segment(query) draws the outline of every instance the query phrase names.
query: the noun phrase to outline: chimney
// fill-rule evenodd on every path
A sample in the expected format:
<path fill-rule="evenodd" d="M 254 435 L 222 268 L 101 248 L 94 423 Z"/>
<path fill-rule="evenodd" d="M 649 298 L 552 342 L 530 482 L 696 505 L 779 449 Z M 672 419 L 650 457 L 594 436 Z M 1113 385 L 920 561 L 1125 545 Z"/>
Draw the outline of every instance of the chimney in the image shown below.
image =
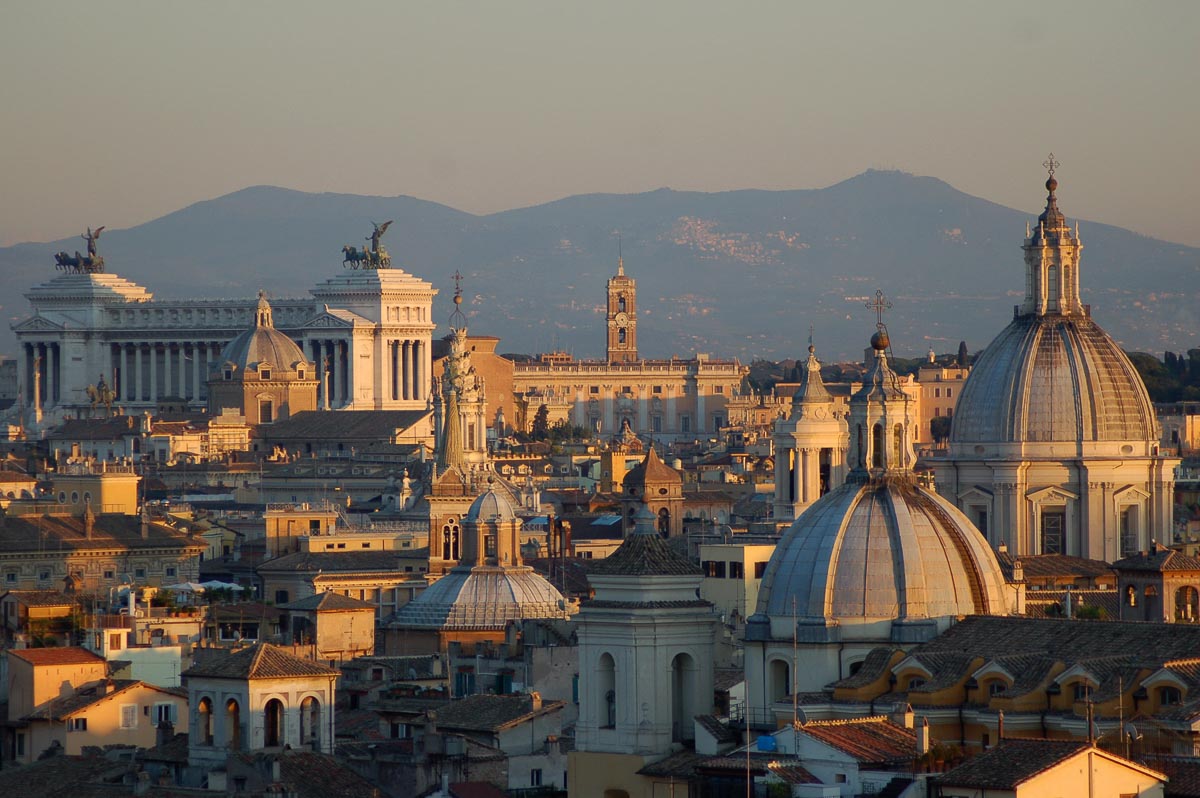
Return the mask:
<path fill-rule="evenodd" d="M 997 733 L 997 743 L 1001 742 L 1004 738 L 1004 714 L 1002 710 L 998 712 Z"/>
<path fill-rule="evenodd" d="M 174 735 L 174 725 L 168 720 L 161 720 L 156 727 L 156 746 L 162 748 Z"/>
<path fill-rule="evenodd" d="M 85 501 L 85 507 L 83 517 L 83 526 L 86 540 L 91 540 L 93 533 L 95 520 L 95 516 L 92 510 L 90 496 Z"/>
<path fill-rule="evenodd" d="M 929 752 L 930 748 L 930 742 L 929 723 L 927 718 L 923 717 L 916 731 L 917 751 L 919 757 Z"/>
<path fill-rule="evenodd" d="M 914 729 L 914 713 L 911 705 L 903 702 L 895 704 L 891 718 L 893 723 L 906 729 Z"/>
<path fill-rule="evenodd" d="M 537 712 L 541 710 L 543 705 L 542 698 L 539 692 L 535 691 L 530 691 L 529 695 L 531 700 L 531 712 Z"/>
<path fill-rule="evenodd" d="M 282 781 L 281 764 L 279 757 L 276 757 L 271 760 L 271 776 L 272 782 L 277 783 Z"/>

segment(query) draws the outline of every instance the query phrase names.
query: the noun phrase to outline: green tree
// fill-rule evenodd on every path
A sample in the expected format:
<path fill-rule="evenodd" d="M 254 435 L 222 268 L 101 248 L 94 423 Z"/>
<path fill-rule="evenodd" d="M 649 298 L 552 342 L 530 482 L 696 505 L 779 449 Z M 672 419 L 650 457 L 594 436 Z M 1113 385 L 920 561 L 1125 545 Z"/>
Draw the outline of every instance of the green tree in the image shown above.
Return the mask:
<path fill-rule="evenodd" d="M 549 421 L 549 412 L 546 404 L 541 404 L 536 412 L 532 425 L 531 434 L 534 440 L 542 441 L 548 437 L 550 428 Z"/>

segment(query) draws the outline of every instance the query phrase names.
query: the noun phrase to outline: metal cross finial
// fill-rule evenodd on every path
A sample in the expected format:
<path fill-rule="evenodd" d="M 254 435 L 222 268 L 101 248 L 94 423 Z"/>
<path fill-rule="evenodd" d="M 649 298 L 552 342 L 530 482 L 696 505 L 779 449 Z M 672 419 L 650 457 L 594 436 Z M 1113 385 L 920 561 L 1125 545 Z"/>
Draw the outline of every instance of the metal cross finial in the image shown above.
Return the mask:
<path fill-rule="evenodd" d="M 1056 170 L 1061 164 L 1055 160 L 1052 151 L 1049 155 L 1047 160 L 1043 162 L 1043 165 L 1048 171 L 1049 176 L 1053 177 Z"/>
<path fill-rule="evenodd" d="M 461 282 L 464 278 L 456 268 L 456 272 L 451 276 L 455 283 L 455 295 L 461 295 Z"/>
<path fill-rule="evenodd" d="M 808 344 L 811 348 L 813 345 L 813 341 L 814 325 L 810 323 L 809 330 L 808 340 Z"/>
<path fill-rule="evenodd" d="M 886 310 L 891 309 L 893 305 L 885 296 L 881 290 L 875 291 L 875 299 L 865 303 L 865 307 L 875 310 L 877 315 L 877 326 L 883 328 L 883 314 Z"/>

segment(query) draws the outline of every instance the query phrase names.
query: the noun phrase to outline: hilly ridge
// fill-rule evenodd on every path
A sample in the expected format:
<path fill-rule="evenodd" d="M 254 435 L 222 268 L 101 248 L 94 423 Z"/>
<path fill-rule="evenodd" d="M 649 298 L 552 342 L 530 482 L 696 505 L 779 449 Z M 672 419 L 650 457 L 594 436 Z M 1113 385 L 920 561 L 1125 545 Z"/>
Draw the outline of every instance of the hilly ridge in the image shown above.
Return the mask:
<path fill-rule="evenodd" d="M 1005 325 L 1024 286 L 1020 244 L 1031 215 L 959 192 L 939 179 L 871 170 L 825 189 L 782 191 L 681 192 L 664 189 L 635 195 L 583 194 L 540 205 L 480 216 L 407 196 L 387 197 L 306 193 L 261 185 L 195 204 L 134 228 L 106 231 L 99 245 L 110 270 L 144 285 L 160 297 L 205 296 L 250 297 L 260 286 L 276 297 L 302 295 L 320 280 L 341 270 L 341 246 L 361 246 L 372 221 L 395 220 L 384 239 L 395 264 L 432 282 L 440 291 L 433 314 L 440 325 L 449 315 L 454 270 L 462 271 L 472 331 L 502 336 L 501 351 L 569 350 L 582 357 L 602 354 L 604 281 L 615 271 L 619 231 L 627 272 L 639 281 L 639 347 L 646 356 L 687 355 L 699 350 L 721 356 L 783 358 L 802 352 L 811 323 L 823 359 L 858 358 L 875 321 L 862 302 L 879 287 L 896 305 L 887 318 L 897 354 L 917 356 L 931 346 L 941 352 L 954 352 L 960 339 L 978 351 Z M 1100 323 L 1128 349 L 1184 350 L 1197 346 L 1200 250 L 1152 239 L 1112 226 L 1081 222 L 1083 295 Z M 10 324 L 29 313 L 23 291 L 55 275 L 52 252 L 83 248 L 80 239 L 0 248 L 0 273 L 4 274 L 3 312 Z M 7 326 L 0 333 L 0 352 L 14 352 L 16 342 Z M 1059 188 L 1060 205 L 1071 218 L 1070 183 Z"/>

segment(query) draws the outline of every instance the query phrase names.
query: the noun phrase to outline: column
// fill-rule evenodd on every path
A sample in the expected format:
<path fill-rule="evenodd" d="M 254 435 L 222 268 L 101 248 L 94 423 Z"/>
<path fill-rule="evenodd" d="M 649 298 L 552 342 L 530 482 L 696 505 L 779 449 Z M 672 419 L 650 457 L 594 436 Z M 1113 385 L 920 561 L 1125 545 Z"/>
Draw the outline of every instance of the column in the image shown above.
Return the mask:
<path fill-rule="evenodd" d="M 202 398 L 201 393 L 201 354 L 200 349 L 194 342 L 190 347 L 192 353 L 193 369 L 193 379 L 191 397 L 192 401 L 198 401 Z"/>
<path fill-rule="evenodd" d="M 399 398 L 399 342 L 394 340 L 388 342 L 388 358 L 389 368 L 390 398 L 393 402 Z"/>
<path fill-rule="evenodd" d="M 696 432 L 699 433 L 705 432 L 707 428 L 707 420 L 705 414 L 705 398 L 704 391 L 705 387 L 701 383 L 697 382 L 696 387 Z"/>
<path fill-rule="evenodd" d="M 344 354 L 344 370 L 343 377 L 344 383 L 343 387 L 344 391 L 344 405 L 352 404 L 355 399 L 355 366 L 354 359 L 353 338 L 348 341 L 343 341 L 342 346 Z"/>
<path fill-rule="evenodd" d="M 429 354 L 428 346 L 423 340 L 417 342 L 418 355 L 416 361 L 417 394 L 415 398 L 421 401 L 427 401 L 429 393 L 429 387 L 428 366 L 427 361 Z"/>
<path fill-rule="evenodd" d="M 420 355 L 420 346 L 419 342 L 414 340 L 410 342 L 410 366 L 409 373 L 411 381 L 410 396 L 410 400 L 418 400 L 422 397 L 418 377 L 418 366 Z"/>
<path fill-rule="evenodd" d="M 50 342 L 47 346 L 47 389 L 48 405 L 53 406 L 58 404 L 59 398 L 59 369 L 60 353 L 59 344 Z"/>
<path fill-rule="evenodd" d="M 153 403 L 157 402 L 158 396 L 157 350 L 156 344 L 152 342 L 148 345 L 149 367 L 149 401 Z"/>

